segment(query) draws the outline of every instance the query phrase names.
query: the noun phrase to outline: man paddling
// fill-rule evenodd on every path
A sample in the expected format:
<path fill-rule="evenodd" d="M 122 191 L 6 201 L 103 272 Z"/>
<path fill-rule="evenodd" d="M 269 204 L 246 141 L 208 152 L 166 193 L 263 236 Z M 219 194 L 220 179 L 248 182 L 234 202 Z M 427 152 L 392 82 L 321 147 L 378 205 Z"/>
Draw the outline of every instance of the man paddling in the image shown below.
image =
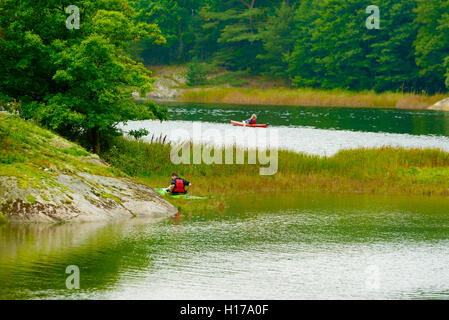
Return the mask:
<path fill-rule="evenodd" d="M 172 178 L 170 186 L 168 191 L 169 191 L 171 195 L 179 195 L 186 194 L 187 192 L 187 188 L 192 185 L 191 183 L 186 180 L 181 178 L 175 173 L 173 173 L 171 178 Z"/>

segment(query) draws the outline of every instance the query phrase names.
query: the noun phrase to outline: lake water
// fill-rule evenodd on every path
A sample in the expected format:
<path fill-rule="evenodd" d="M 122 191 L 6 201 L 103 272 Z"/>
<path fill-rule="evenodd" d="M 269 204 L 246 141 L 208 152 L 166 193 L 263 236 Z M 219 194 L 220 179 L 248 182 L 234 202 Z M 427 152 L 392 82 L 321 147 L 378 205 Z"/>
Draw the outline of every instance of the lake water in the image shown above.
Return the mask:
<path fill-rule="evenodd" d="M 157 221 L 136 218 L 109 223 L 50 225 L 15 225 L 0 226 L 0 299 L 186 299 L 448 299 L 449 292 L 449 200 L 445 198 L 397 197 L 349 195 L 280 194 L 234 197 L 224 213 L 214 212 L 204 215 L 183 216 Z M 410 147 L 437 147 L 448 150 L 449 124 L 447 113 L 395 110 L 262 107 L 223 108 L 216 105 L 180 105 L 170 108 L 171 122 L 130 122 L 128 128 L 146 127 L 156 134 L 166 134 L 170 128 L 187 127 L 195 123 L 225 133 L 230 119 L 241 120 L 257 111 L 261 122 L 268 122 L 280 131 L 281 141 L 296 150 L 318 154 L 332 154 L 343 148 L 360 146 L 399 145 Z M 74 264 L 80 268 L 80 290 L 66 289 L 66 267 Z"/>
<path fill-rule="evenodd" d="M 195 215 L 156 222 L 139 219 L 134 219 L 107 224 L 72 224 L 48 226 L 25 226 L 10 225 L 0 228 L 0 298 L 53 299 L 241 299 L 419 299 L 428 298 L 445 299 L 449 297 L 449 202 L 445 199 L 366 196 L 299 195 L 284 194 L 235 198 L 224 213 L 211 212 L 208 216 Z M 65 286 L 66 277 L 65 270 L 68 265 L 77 265 L 80 270 L 80 290 L 68 290 Z"/>
<path fill-rule="evenodd" d="M 166 136 L 169 141 L 176 142 L 183 140 L 189 140 L 202 143 L 224 145 L 236 145 L 249 148 L 270 146 L 309 154 L 330 156 L 343 149 L 365 148 L 376 148 L 384 146 L 411 148 L 437 148 L 449 152 L 449 113 L 442 111 L 417 111 L 390 109 L 313 108 L 307 107 L 225 106 L 206 104 L 169 104 L 170 121 L 165 122 L 155 121 L 132 121 L 122 128 L 126 131 L 144 128 L 152 133 L 148 138 Z M 254 113 L 258 114 L 258 123 L 270 123 L 269 129 L 232 127 L 229 120 L 241 121 L 250 117 Z"/>

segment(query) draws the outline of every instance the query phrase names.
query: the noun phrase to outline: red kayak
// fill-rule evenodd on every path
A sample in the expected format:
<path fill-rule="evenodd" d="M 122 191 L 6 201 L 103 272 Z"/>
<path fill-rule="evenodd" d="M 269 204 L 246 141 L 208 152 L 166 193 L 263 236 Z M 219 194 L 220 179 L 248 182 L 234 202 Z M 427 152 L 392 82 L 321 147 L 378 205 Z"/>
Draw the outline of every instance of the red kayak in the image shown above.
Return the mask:
<path fill-rule="evenodd" d="M 258 124 L 252 125 L 244 123 L 246 122 L 231 121 L 231 124 L 234 126 L 250 127 L 257 128 L 267 128 L 268 125 L 266 124 Z"/>

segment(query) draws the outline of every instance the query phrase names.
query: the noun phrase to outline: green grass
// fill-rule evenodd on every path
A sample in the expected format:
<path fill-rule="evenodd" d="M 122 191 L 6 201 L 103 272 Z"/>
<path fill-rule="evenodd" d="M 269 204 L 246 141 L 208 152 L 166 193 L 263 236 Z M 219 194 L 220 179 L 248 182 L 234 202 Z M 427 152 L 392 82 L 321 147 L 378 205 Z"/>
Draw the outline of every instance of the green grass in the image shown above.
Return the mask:
<path fill-rule="evenodd" d="M 35 197 L 31 195 L 27 195 L 26 199 L 28 203 L 29 202 L 30 204 L 34 204 L 36 203 L 36 199 Z"/>
<path fill-rule="evenodd" d="M 111 177 L 124 175 L 122 171 L 112 168 L 98 165 L 88 161 L 98 158 L 88 152 L 80 146 L 74 143 L 70 142 L 30 121 L 26 121 L 16 116 L 12 115 L 0 114 L 0 176 L 13 176 L 19 178 L 19 186 L 26 190 L 31 183 L 34 187 L 38 187 L 41 180 L 52 178 L 54 171 L 69 173 L 83 172 Z"/>
<path fill-rule="evenodd" d="M 244 71 L 239 71 L 235 72 L 224 72 L 226 73 L 219 74 L 212 79 L 207 82 L 207 85 L 216 85 L 216 86 L 229 84 L 230 86 L 235 87 L 239 87 L 248 85 L 250 82 L 249 76 L 248 72 Z"/>
<path fill-rule="evenodd" d="M 0 225 L 3 225 L 8 223 L 8 220 L 6 216 L 1 212 L 0 213 Z"/>
<path fill-rule="evenodd" d="M 434 195 L 449 196 L 449 153 L 438 150 L 424 149 L 411 150 L 394 148 L 344 150 L 331 157 L 322 157 L 286 151 L 279 151 L 279 170 L 275 176 L 259 176 L 259 165 L 209 165 L 203 164 L 175 165 L 170 162 L 170 146 L 159 143 L 150 144 L 140 141 L 133 141 L 123 138 L 116 138 L 113 142 L 114 147 L 101 156 L 114 166 L 143 182 L 154 187 L 166 187 L 169 183 L 171 173 L 176 172 L 194 184 L 190 192 L 195 195 L 204 195 L 223 196 L 235 194 L 266 192 L 281 192 L 285 191 L 349 193 Z"/>
<path fill-rule="evenodd" d="M 197 88 L 184 91 L 182 101 L 199 102 L 242 104 L 277 105 L 310 106 L 345 107 L 393 108 L 421 109 L 426 108 L 447 97 L 447 95 L 439 94 L 431 96 L 418 94 L 390 92 L 382 93 L 378 93 L 371 91 L 354 92 L 340 89 L 328 90 L 305 88 L 292 89 L 288 88 L 242 88 L 215 87 L 211 88 Z"/>

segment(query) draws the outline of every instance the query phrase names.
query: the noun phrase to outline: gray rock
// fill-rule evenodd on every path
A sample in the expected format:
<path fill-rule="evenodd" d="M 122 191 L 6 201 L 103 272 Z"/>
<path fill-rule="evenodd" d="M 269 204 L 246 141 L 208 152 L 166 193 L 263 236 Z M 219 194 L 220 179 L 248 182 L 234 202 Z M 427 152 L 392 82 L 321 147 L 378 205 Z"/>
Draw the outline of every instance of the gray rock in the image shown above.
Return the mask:
<path fill-rule="evenodd" d="M 113 178 L 82 173 L 72 174 L 54 173 L 51 178 L 38 181 L 32 179 L 23 183 L 23 178 L 4 176 L 0 176 L 0 211 L 7 216 L 10 222 L 16 221 L 37 222 L 100 221 L 137 216 L 145 216 L 155 218 L 163 218 L 177 214 L 177 209 L 163 199 L 157 192 L 146 186 L 125 178 Z"/>
<path fill-rule="evenodd" d="M 156 75 L 156 80 L 153 84 L 153 90 L 149 93 L 144 98 L 140 97 L 138 92 L 134 92 L 133 95 L 136 100 L 147 100 L 149 99 L 154 100 L 173 101 L 177 99 L 183 92 L 185 90 L 181 88 L 186 85 L 187 81 L 186 76 L 186 72 L 185 68 L 175 68 L 173 69 L 163 70 Z"/>
<path fill-rule="evenodd" d="M 449 111 L 449 97 L 438 102 L 430 107 L 428 108 L 431 110 L 440 110 Z"/>

